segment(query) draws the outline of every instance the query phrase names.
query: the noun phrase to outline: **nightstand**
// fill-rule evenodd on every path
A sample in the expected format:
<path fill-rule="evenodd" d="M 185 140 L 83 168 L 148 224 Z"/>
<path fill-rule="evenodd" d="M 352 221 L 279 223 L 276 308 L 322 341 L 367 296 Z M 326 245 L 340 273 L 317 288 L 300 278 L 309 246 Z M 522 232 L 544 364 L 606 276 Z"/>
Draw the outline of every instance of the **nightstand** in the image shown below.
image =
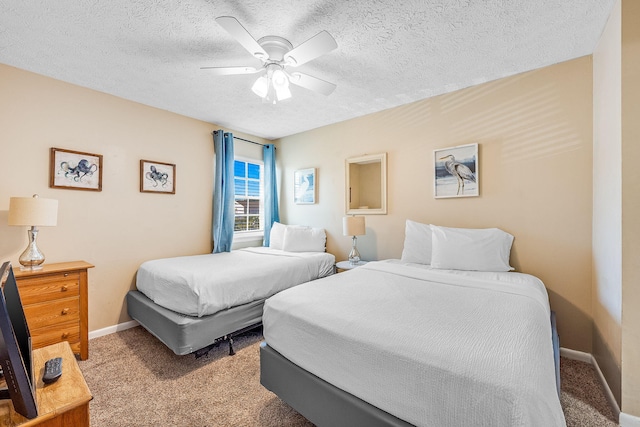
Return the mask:
<path fill-rule="evenodd" d="M 337 263 L 336 262 L 335 268 L 336 266 L 336 272 L 338 272 L 338 270 L 350 270 L 366 264 L 369 262 L 367 261 L 360 261 L 356 264 L 351 264 L 348 260 L 346 261 L 341 261 Z"/>
<path fill-rule="evenodd" d="M 64 341 L 69 342 L 71 349 L 83 360 L 88 359 L 88 269 L 95 266 L 83 261 L 46 264 L 39 270 L 14 270 L 15 275 L 25 314 L 31 335 L 33 348 L 36 349 Z"/>

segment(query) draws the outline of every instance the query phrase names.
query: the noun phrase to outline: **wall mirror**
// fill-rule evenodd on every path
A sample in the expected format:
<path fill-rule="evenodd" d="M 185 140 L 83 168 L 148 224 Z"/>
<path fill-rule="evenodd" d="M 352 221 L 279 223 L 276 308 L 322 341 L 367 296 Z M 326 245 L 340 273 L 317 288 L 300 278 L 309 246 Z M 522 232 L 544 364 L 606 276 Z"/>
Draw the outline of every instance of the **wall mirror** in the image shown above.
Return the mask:
<path fill-rule="evenodd" d="M 387 214 L 387 187 L 386 152 L 381 154 L 365 155 L 358 157 L 346 159 L 346 214 Z"/>

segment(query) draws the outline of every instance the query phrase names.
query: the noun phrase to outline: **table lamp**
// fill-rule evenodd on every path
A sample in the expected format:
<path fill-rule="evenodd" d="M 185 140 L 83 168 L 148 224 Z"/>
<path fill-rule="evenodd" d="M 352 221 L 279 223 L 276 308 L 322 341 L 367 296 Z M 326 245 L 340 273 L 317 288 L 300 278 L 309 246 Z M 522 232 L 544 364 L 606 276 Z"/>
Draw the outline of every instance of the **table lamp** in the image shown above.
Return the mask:
<path fill-rule="evenodd" d="M 352 248 L 349 254 L 349 261 L 352 265 L 360 263 L 360 255 L 357 249 L 357 236 L 366 234 L 365 231 L 365 218 L 362 216 L 359 217 L 353 216 L 349 217 L 343 217 L 343 235 L 353 237 L 352 242 Z"/>
<path fill-rule="evenodd" d="M 57 218 L 58 200 L 41 198 L 37 194 L 30 198 L 26 197 L 11 197 L 9 206 L 8 225 L 13 226 L 30 226 L 28 233 L 29 242 L 27 247 L 23 253 L 19 256 L 19 261 L 22 266 L 20 270 L 37 270 L 42 269 L 45 257 L 38 247 L 36 242 L 39 226 L 56 226 L 57 222 Z"/>

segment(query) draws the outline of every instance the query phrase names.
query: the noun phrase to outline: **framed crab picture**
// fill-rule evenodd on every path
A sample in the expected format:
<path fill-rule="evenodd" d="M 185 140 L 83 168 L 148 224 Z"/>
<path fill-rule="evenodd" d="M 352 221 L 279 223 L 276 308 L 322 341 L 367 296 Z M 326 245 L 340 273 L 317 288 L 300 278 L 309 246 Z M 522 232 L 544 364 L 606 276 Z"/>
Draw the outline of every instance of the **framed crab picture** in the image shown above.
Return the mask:
<path fill-rule="evenodd" d="M 50 148 L 50 178 L 49 186 L 52 188 L 58 188 L 78 190 L 98 191 L 102 191 L 102 155 L 57 148 Z"/>
<path fill-rule="evenodd" d="M 140 160 L 140 192 L 156 193 L 175 194 L 176 165 L 172 164 L 146 160 Z"/>
<path fill-rule="evenodd" d="M 479 196 L 479 175 L 478 152 L 478 143 L 434 150 L 434 198 L 464 197 Z"/>

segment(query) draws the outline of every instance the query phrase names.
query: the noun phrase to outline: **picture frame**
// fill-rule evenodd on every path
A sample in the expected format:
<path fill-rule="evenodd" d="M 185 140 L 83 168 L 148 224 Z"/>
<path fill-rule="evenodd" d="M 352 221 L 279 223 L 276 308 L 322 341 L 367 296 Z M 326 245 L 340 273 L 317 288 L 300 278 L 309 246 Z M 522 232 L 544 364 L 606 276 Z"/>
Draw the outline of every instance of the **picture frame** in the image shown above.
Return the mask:
<path fill-rule="evenodd" d="M 478 144 L 472 143 L 453 147 L 438 149 L 434 150 L 434 198 L 447 198 L 472 197 L 479 196 L 479 177 Z"/>
<path fill-rule="evenodd" d="M 297 169 L 294 173 L 294 204 L 315 204 L 316 202 L 317 187 L 316 172 L 316 168 Z"/>
<path fill-rule="evenodd" d="M 50 150 L 50 173 L 49 186 L 52 188 L 92 191 L 102 191 L 102 181 L 103 159 L 103 155 L 52 147 Z"/>
<path fill-rule="evenodd" d="M 176 186 L 176 165 L 168 163 L 146 160 L 140 160 L 140 192 L 147 193 L 175 194 Z"/>

